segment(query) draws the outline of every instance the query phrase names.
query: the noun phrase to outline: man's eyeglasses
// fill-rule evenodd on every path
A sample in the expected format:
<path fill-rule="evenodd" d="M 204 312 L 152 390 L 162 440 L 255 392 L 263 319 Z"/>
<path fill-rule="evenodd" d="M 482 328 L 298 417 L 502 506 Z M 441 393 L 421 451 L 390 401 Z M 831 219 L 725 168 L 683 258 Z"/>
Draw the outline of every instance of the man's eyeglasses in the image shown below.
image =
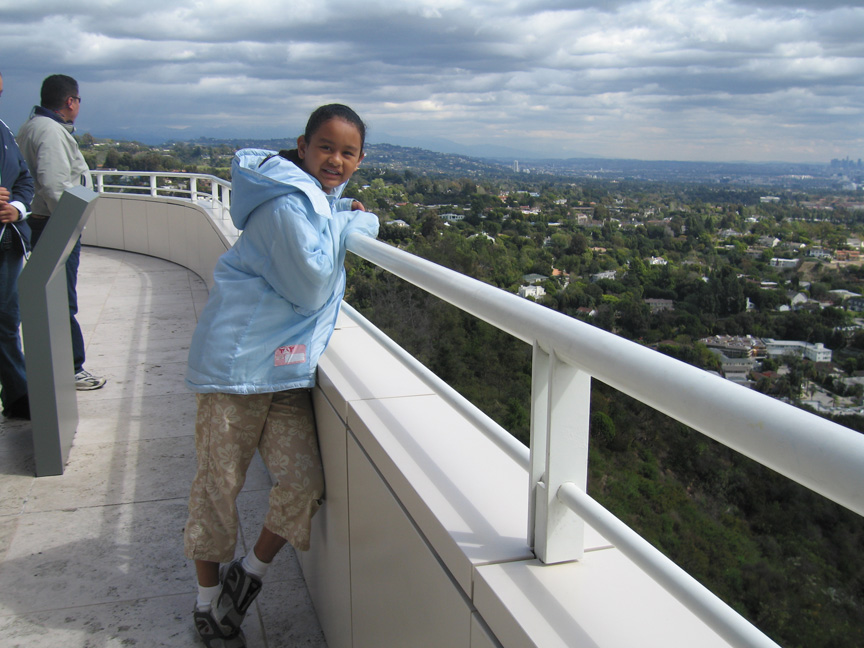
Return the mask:
<path fill-rule="evenodd" d="M 80 105 L 82 99 L 81 98 L 80 96 L 70 96 L 70 99 L 73 99 L 78 101 Z"/>

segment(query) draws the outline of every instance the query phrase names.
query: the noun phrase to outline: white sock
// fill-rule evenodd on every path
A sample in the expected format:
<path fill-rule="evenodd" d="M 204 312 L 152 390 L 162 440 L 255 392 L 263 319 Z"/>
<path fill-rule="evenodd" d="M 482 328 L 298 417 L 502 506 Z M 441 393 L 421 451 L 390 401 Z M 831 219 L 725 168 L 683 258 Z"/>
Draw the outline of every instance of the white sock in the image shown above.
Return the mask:
<path fill-rule="evenodd" d="M 206 612 L 210 610 L 212 606 L 212 602 L 219 593 L 221 589 L 221 585 L 209 587 L 201 586 L 199 583 L 198 588 L 198 594 L 196 604 L 198 610 L 202 612 Z"/>
<path fill-rule="evenodd" d="M 261 579 L 264 577 L 271 563 L 266 563 L 257 558 L 253 549 L 245 556 L 242 562 L 243 568 L 249 573 Z"/>

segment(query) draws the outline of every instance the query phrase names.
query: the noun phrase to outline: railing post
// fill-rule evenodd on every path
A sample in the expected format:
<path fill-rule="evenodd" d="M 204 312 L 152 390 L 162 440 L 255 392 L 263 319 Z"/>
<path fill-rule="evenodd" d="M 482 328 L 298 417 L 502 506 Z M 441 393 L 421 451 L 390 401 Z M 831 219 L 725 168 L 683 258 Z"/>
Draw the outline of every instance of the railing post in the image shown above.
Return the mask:
<path fill-rule="evenodd" d="M 97 193 L 104 193 L 104 175 L 100 173 L 101 174 L 96 174 L 96 189 Z"/>
<path fill-rule="evenodd" d="M 190 179 L 190 195 L 192 202 L 198 202 L 197 177 L 193 176 Z"/>
<path fill-rule="evenodd" d="M 156 174 L 150 174 L 149 178 L 150 182 L 150 193 L 151 197 L 157 197 L 158 193 L 158 189 L 157 180 Z"/>
<path fill-rule="evenodd" d="M 533 550 L 536 545 L 536 529 L 542 521 L 538 519 L 537 509 L 538 485 L 545 481 L 546 465 L 546 452 L 548 416 L 548 377 L 550 357 L 535 341 L 533 345 L 530 414 L 529 463 L 528 534 L 528 544 Z"/>
<path fill-rule="evenodd" d="M 219 193 L 219 185 L 215 180 L 211 180 L 210 184 L 211 188 L 211 208 L 216 209 L 219 203 L 218 197 Z"/>
<path fill-rule="evenodd" d="M 530 518 L 529 541 L 538 559 L 545 563 L 555 563 L 580 559 L 584 551 L 584 522 L 563 503 L 559 500 L 557 493 L 562 483 L 573 482 L 585 491 L 587 486 L 588 452 L 591 380 L 590 375 L 559 360 L 554 353 L 547 353 L 535 342 L 533 358 L 532 382 L 529 514 Z"/>

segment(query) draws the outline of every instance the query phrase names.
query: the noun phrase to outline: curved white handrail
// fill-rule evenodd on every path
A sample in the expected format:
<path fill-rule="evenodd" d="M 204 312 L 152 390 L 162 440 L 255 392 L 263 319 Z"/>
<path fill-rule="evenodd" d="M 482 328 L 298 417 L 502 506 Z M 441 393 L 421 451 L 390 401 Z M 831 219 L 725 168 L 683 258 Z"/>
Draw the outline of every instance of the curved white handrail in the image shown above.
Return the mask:
<path fill-rule="evenodd" d="M 124 193 L 154 197 L 188 200 L 197 203 L 206 203 L 220 220 L 230 220 L 230 200 L 231 186 L 230 182 L 209 174 L 129 171 L 106 169 L 90 170 L 97 193 Z M 135 182 L 143 178 L 143 183 Z"/>
<path fill-rule="evenodd" d="M 346 241 L 350 251 L 438 297 L 614 387 L 858 513 L 864 515 L 864 435 L 728 381 L 570 317 L 372 239 L 352 233 Z M 777 648 L 777 644 L 584 492 L 578 484 L 562 482 L 554 497 L 601 533 L 653 579 L 732 645 L 742 648 Z"/>
<path fill-rule="evenodd" d="M 377 328 L 349 304 L 343 303 L 342 307 L 363 329 L 403 363 L 421 380 L 427 383 L 438 394 L 469 420 L 518 465 L 527 468 L 529 461 L 529 449 L 487 415 L 473 405 L 463 396 L 440 378 L 431 372 L 415 358 Z"/>
<path fill-rule="evenodd" d="M 734 383 L 593 326 L 372 239 L 354 234 L 347 237 L 349 250 L 429 292 L 528 343 L 537 345 L 590 375 L 864 516 L 864 435 L 783 402 Z"/>

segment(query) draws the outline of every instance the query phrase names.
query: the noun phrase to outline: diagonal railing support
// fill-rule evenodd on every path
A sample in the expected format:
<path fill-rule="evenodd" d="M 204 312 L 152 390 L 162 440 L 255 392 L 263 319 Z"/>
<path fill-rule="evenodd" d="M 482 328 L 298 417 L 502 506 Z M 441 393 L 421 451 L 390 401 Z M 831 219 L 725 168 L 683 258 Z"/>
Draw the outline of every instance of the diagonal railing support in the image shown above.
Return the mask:
<path fill-rule="evenodd" d="M 91 213 L 98 194 L 84 187 L 74 187 L 64 192 L 44 231 L 19 278 L 20 305 L 33 439 L 36 476 L 62 475 L 78 424 L 78 417 L 65 264 Z"/>

